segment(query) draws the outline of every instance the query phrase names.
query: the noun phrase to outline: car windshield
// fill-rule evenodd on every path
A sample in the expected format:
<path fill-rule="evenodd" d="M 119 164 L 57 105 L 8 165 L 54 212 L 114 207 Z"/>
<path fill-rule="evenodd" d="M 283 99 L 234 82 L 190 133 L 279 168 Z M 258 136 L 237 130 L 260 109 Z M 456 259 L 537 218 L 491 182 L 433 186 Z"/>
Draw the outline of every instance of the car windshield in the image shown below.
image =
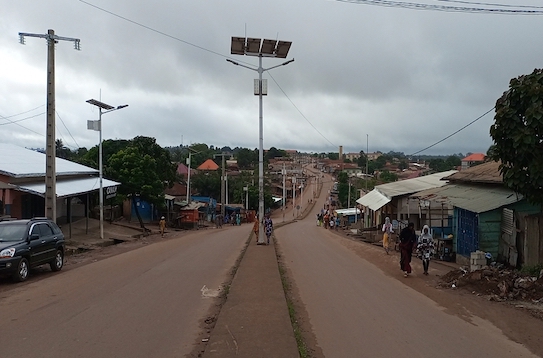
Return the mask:
<path fill-rule="evenodd" d="M 6 224 L 4 225 L 0 225 L 0 242 L 13 241 L 18 241 L 22 240 L 25 235 L 26 224 Z"/>

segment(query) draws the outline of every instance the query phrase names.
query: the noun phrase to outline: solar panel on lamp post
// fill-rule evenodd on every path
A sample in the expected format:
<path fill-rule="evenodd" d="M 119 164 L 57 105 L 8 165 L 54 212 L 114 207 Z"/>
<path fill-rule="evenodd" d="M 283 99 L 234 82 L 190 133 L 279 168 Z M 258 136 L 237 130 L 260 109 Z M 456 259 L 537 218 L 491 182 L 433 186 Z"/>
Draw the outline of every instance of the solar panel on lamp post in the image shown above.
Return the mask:
<path fill-rule="evenodd" d="M 122 105 L 115 107 L 94 99 L 91 99 L 86 101 L 86 102 L 99 108 L 99 121 L 88 121 L 87 123 L 88 129 L 99 131 L 99 197 L 100 223 L 100 238 L 104 240 L 103 227 L 103 206 L 104 208 L 103 199 L 103 176 L 102 133 L 101 119 L 102 115 L 113 111 L 128 107 L 128 105 Z"/>
<path fill-rule="evenodd" d="M 255 81 L 255 95 L 259 95 L 259 208 L 257 220 L 263 223 L 264 211 L 264 186 L 263 147 L 263 115 L 262 96 L 268 94 L 263 92 L 263 87 L 267 93 L 267 89 L 263 84 L 262 73 L 275 68 L 286 65 L 294 61 L 294 59 L 285 62 L 279 65 L 264 69 L 262 66 L 262 57 L 281 58 L 286 58 L 292 42 L 255 38 L 232 37 L 231 46 L 231 54 L 253 56 L 259 57 L 259 64 L 258 68 L 245 65 L 229 59 L 226 60 L 235 65 L 259 72 L 259 79 Z M 259 225 L 258 240 L 258 244 L 262 245 L 265 244 L 263 225 Z"/>

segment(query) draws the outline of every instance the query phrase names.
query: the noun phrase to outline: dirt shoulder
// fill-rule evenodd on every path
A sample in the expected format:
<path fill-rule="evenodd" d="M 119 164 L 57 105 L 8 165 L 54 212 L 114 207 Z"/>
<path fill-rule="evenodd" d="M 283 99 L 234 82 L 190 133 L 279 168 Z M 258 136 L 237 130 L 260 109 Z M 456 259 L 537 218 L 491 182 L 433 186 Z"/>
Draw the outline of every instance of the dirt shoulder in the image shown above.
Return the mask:
<path fill-rule="evenodd" d="M 422 275 L 422 265 L 419 259 L 413 258 L 413 275 L 408 278 L 404 278 L 399 267 L 399 252 L 393 252 L 388 256 L 381 247 L 356 240 L 343 234 L 338 234 L 338 240 L 358 255 L 381 269 L 384 273 L 401 281 L 406 285 L 425 295 L 440 305 L 448 313 L 459 317 L 473 324 L 472 316 L 478 316 L 491 322 L 513 341 L 523 344 L 535 354 L 543 357 L 543 342 L 540 338 L 543 330 L 543 316 L 541 310 L 543 303 L 534 303 L 530 297 L 527 301 L 511 300 L 498 300 L 495 293 L 488 294 L 483 292 L 489 286 L 485 284 L 478 285 L 473 279 L 469 284 L 452 285 L 453 279 L 460 277 L 461 270 L 451 270 L 450 266 L 443 265 L 438 261 L 432 261 L 430 265 L 430 276 Z"/>

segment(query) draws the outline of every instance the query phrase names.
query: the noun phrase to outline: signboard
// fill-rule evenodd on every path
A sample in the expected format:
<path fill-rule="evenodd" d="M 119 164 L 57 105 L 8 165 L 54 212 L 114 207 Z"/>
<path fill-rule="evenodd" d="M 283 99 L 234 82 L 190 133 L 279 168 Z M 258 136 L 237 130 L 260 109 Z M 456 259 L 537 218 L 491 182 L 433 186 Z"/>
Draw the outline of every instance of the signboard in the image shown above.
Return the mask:
<path fill-rule="evenodd" d="M 105 199 L 110 199 L 116 196 L 118 186 L 111 186 L 110 187 L 106 187 L 105 190 L 106 192 Z"/>

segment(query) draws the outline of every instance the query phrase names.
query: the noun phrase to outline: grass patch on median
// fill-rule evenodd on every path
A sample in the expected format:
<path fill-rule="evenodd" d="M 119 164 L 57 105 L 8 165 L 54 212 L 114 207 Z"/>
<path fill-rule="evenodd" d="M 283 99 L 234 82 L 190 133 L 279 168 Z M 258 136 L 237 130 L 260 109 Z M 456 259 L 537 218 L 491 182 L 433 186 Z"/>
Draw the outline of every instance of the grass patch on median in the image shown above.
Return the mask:
<path fill-rule="evenodd" d="M 279 258 L 279 254 L 278 256 L 279 271 L 284 292 L 287 303 L 288 310 L 290 319 L 297 344 L 300 358 L 310 358 L 311 356 L 308 348 L 303 337 L 302 331 L 298 323 L 297 314 L 296 310 L 295 305 L 292 299 L 291 289 L 291 285 L 287 276 L 284 266 Z"/>

